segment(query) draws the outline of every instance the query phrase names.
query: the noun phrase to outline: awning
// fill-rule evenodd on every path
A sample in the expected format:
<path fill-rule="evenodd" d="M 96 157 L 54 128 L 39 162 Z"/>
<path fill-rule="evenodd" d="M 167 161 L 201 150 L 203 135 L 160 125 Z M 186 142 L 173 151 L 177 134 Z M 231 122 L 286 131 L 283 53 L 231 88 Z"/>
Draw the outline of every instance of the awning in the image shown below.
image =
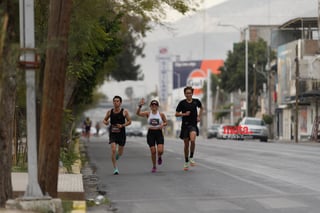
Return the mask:
<path fill-rule="evenodd" d="M 300 17 L 289 20 L 280 26 L 278 27 L 281 29 L 292 29 L 309 28 L 318 28 L 318 22 L 317 17 Z"/>
<path fill-rule="evenodd" d="M 299 98 L 313 98 L 320 97 L 320 90 L 312 90 L 304 92 L 299 95 Z"/>
<path fill-rule="evenodd" d="M 320 90 L 309 90 L 311 91 L 302 92 L 302 93 L 298 95 L 298 104 L 301 105 L 307 105 L 311 103 L 309 102 L 316 98 L 319 99 L 320 99 Z M 287 96 L 285 99 L 285 103 L 283 104 L 295 104 L 296 100 L 296 96 Z"/>

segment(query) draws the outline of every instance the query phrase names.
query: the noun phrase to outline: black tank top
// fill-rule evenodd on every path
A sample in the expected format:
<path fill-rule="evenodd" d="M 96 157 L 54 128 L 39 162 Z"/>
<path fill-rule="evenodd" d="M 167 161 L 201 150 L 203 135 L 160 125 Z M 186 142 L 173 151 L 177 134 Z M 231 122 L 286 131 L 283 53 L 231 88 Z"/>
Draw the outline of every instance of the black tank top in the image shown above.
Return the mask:
<path fill-rule="evenodd" d="M 113 109 L 111 110 L 110 121 L 111 125 L 122 124 L 126 123 L 125 122 L 125 116 L 123 114 L 124 109 L 122 108 L 119 113 L 114 113 L 114 111 L 113 110 L 115 109 Z"/>

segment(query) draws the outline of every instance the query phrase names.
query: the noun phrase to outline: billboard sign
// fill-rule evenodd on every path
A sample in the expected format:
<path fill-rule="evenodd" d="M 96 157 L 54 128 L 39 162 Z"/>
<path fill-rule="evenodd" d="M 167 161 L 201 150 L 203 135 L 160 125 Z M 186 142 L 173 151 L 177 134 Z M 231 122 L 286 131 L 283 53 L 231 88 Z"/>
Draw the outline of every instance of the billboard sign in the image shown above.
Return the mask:
<path fill-rule="evenodd" d="M 219 67 L 223 66 L 223 60 L 193 60 L 191 61 L 178 61 L 173 63 L 173 89 L 176 89 L 181 88 L 187 86 L 192 86 L 194 89 L 194 95 L 200 97 L 201 97 L 203 93 L 202 89 L 205 81 L 207 79 L 208 73 L 207 75 L 208 70 L 211 70 L 212 74 L 220 74 Z"/>
<path fill-rule="evenodd" d="M 159 86 L 159 97 L 160 101 L 164 106 L 167 102 L 168 92 L 168 77 L 169 67 L 170 57 L 168 53 L 168 49 L 165 47 L 160 47 L 159 50 L 158 58 L 159 64 L 159 81 L 160 79 Z"/>
<path fill-rule="evenodd" d="M 290 96 L 294 96 L 296 91 L 295 90 L 295 86 L 294 82 L 295 78 L 295 67 L 296 61 L 295 63 L 296 53 L 296 47 L 298 44 L 299 40 L 297 40 L 278 47 L 278 65 L 277 70 L 278 76 L 278 85 L 277 83 L 278 88 L 277 90 L 278 96 L 277 94 L 279 104 L 285 104 L 289 99 L 290 101 Z"/>

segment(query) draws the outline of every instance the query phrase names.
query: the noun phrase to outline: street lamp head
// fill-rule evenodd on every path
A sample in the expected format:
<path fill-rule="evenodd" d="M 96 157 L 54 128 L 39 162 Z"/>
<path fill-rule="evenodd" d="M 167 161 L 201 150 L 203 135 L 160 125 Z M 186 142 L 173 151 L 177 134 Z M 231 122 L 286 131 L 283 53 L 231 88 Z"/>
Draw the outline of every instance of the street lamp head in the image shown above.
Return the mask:
<path fill-rule="evenodd" d="M 231 27 L 241 32 L 242 31 L 241 28 L 238 27 L 234 25 L 230 24 L 222 24 L 219 22 L 218 21 L 217 26 L 226 27 Z"/>

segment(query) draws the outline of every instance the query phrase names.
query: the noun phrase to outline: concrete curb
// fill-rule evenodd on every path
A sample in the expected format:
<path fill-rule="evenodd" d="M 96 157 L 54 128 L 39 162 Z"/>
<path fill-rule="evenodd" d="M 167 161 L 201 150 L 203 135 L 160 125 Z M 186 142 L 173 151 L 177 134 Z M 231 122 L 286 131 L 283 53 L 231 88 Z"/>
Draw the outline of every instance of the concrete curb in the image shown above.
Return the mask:
<path fill-rule="evenodd" d="M 71 213 L 85 213 L 87 208 L 85 199 L 84 201 L 73 200 L 73 211 L 72 209 Z M 72 166 L 72 172 L 75 174 L 81 174 L 82 163 L 80 159 L 78 159 Z M 76 152 L 79 158 L 81 158 L 80 147 L 80 140 L 78 137 L 75 141 L 74 151 Z M 83 185 L 83 182 L 82 183 Z M 83 188 L 84 190 L 84 187 Z"/>
<path fill-rule="evenodd" d="M 86 201 L 73 201 L 73 211 L 72 209 L 71 213 L 79 213 L 86 212 L 87 207 L 86 206 Z"/>

